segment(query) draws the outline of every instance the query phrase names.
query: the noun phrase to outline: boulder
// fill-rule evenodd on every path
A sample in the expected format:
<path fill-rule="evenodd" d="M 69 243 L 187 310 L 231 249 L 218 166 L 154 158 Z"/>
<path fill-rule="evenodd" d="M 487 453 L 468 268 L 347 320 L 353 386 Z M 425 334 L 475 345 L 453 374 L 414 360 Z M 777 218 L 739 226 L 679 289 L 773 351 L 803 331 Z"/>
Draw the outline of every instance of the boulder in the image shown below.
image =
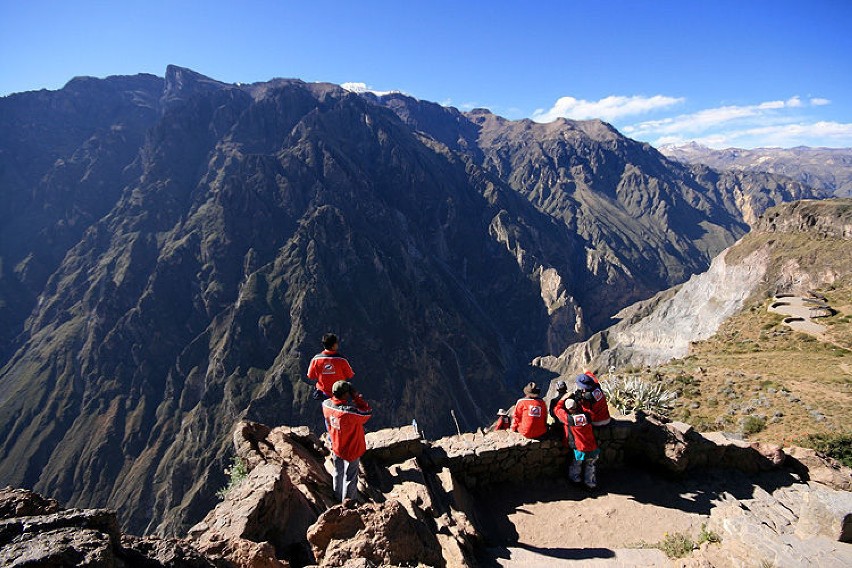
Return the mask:
<path fill-rule="evenodd" d="M 84 530 L 96 532 L 102 535 L 113 543 L 118 543 L 120 534 L 115 512 L 103 509 L 96 509 L 88 510 L 72 509 L 61 511 L 47 515 L 41 515 L 13 518 L 0 520 L 0 546 L 4 546 L 17 538 L 64 529 Z"/>
<path fill-rule="evenodd" d="M 52 530 L 23 533 L 0 548 L 0 565 L 10 568 L 19 567 L 46 567 L 79 566 L 112 567 L 117 565 L 110 535 L 97 530 L 76 528 L 58 528 Z"/>
<path fill-rule="evenodd" d="M 127 565 L 152 568 L 161 566 L 171 568 L 223 568 L 224 564 L 215 562 L 195 549 L 189 541 L 177 539 L 166 539 L 155 537 L 137 537 L 124 534 L 121 538 L 121 548 L 118 555 Z"/>
<path fill-rule="evenodd" d="M 198 524 L 191 528 L 189 533 L 202 551 L 218 558 L 225 558 L 239 566 L 257 568 L 287 565 L 278 556 L 300 564 L 313 562 L 313 555 L 305 536 L 308 529 L 327 508 L 335 504 L 330 476 L 323 466 L 325 451 L 319 440 L 306 428 L 279 427 L 272 429 L 252 422 L 239 422 L 234 433 L 234 442 L 237 454 L 250 468 L 248 476 L 229 490 L 224 499 Z"/>
<path fill-rule="evenodd" d="M 37 515 L 44 515 L 54 513 L 61 509 L 57 501 L 49 499 L 31 491 L 23 489 L 15 489 L 8 486 L 0 490 L 0 519 Z"/>
<path fill-rule="evenodd" d="M 399 428 L 389 428 L 365 434 L 367 450 L 363 458 L 383 463 L 398 463 L 421 455 L 423 451 L 423 443 L 420 434 L 414 426 L 407 426 Z"/>
<path fill-rule="evenodd" d="M 803 494 L 803 501 L 796 529 L 796 534 L 803 538 L 821 535 L 836 541 L 847 543 L 852 543 L 852 493 L 844 491 L 836 491 L 812 485 L 812 490 Z"/>
<path fill-rule="evenodd" d="M 446 566 L 438 540 L 426 524 L 410 516 L 399 501 L 390 500 L 382 504 L 370 503 L 350 508 L 340 505 L 333 507 L 324 513 L 308 532 L 308 538 L 320 566 L 346 566 L 351 559 L 358 558 L 380 565 L 411 565 Z"/>
<path fill-rule="evenodd" d="M 783 450 L 788 457 L 785 464 L 807 478 L 832 488 L 845 491 L 852 491 L 852 469 L 844 466 L 832 458 L 821 455 L 812 449 L 793 446 Z"/>

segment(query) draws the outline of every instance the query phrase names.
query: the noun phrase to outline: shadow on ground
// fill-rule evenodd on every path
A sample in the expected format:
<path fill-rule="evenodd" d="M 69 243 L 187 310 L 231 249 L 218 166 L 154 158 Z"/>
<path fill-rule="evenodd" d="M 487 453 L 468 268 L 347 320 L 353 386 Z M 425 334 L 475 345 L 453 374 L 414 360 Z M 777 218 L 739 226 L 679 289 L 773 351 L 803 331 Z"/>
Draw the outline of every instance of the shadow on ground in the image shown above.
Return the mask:
<path fill-rule="evenodd" d="M 501 484 L 474 489 L 475 520 L 483 534 L 490 558 L 483 559 L 483 565 L 495 566 L 496 559 L 509 558 L 509 548 L 522 548 L 552 559 L 578 559 L 611 558 L 615 556 L 614 549 L 629 546 L 624 542 L 619 542 L 618 523 L 643 523 L 643 517 L 626 517 L 617 504 L 631 501 L 650 508 L 644 514 L 668 518 L 669 514 L 651 507 L 660 507 L 671 510 L 675 520 L 692 523 L 692 529 L 702 523 L 725 494 L 740 500 L 753 498 L 757 486 L 769 493 L 800 481 L 787 471 L 775 471 L 749 475 L 735 470 L 716 470 L 696 471 L 682 477 L 674 478 L 643 469 L 626 469 L 600 473 L 600 490 L 592 491 L 572 484 L 565 479 L 544 479 L 526 484 Z M 589 548 L 580 547 L 584 541 L 583 531 L 604 530 L 615 531 L 609 537 L 588 539 Z M 533 510 L 553 512 L 553 518 L 535 518 Z M 530 526 L 536 527 L 542 531 L 530 538 Z M 526 528 L 527 537 L 519 537 L 518 527 Z M 564 506 L 542 507 L 541 503 L 560 503 Z M 659 535 L 647 537 L 650 542 L 663 537 L 661 528 Z M 609 527 L 595 525 L 596 521 L 607 522 Z M 523 525 L 528 514 L 532 525 Z M 597 508 L 597 516 L 587 514 Z"/>

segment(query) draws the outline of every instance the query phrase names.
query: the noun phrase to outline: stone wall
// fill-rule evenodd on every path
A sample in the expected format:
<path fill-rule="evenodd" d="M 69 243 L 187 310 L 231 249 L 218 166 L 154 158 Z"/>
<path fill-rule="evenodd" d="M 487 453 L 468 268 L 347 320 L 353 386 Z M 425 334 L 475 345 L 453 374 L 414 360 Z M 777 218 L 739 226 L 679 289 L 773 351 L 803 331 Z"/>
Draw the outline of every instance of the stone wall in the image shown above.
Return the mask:
<path fill-rule="evenodd" d="M 367 435 L 368 450 L 364 457 L 365 462 L 376 461 L 384 465 L 401 462 L 408 459 L 418 459 L 429 469 L 447 468 L 469 488 L 499 482 L 519 482 L 537 478 L 565 475 L 570 454 L 557 431 L 540 440 L 532 440 L 510 431 L 467 433 L 431 441 L 421 439 L 413 427 L 377 431 Z M 719 467 L 753 472 L 771 469 L 782 464 L 787 459 L 780 446 L 762 443 L 751 443 L 729 438 L 721 433 L 700 434 L 689 425 L 678 422 L 666 422 L 642 414 L 616 418 L 607 426 L 595 428 L 595 435 L 601 450 L 600 469 L 607 470 L 634 464 L 680 473 L 696 468 Z"/>

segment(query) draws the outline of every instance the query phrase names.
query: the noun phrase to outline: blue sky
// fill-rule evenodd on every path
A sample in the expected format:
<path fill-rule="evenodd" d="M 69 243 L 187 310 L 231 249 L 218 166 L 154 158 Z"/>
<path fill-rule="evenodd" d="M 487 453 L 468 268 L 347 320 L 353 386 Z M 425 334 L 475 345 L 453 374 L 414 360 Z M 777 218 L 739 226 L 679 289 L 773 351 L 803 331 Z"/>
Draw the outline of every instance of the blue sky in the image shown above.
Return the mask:
<path fill-rule="evenodd" d="M 251 1 L 90 1 L 0 0 L 0 95 L 43 88 L 57 89 L 76 75 L 102 76 L 146 72 L 162 76 L 168 63 L 178 64 L 226 82 L 255 82 L 281 76 L 338 83 L 361 83 L 372 90 L 399 90 L 419 98 L 467 109 L 480 106 L 511 119 L 602 118 L 632 137 L 655 144 L 697 141 L 716 147 L 817 145 L 852 148 L 852 1 L 723 0 L 705 1 L 562 1 L 558 2 L 476 1 Z"/>

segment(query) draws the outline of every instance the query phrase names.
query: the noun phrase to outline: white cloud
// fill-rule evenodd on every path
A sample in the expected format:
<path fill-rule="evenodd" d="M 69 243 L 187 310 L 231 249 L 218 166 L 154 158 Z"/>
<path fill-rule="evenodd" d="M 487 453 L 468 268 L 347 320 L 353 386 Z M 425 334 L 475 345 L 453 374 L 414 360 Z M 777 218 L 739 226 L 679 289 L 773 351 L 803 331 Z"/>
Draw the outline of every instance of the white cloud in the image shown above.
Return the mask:
<path fill-rule="evenodd" d="M 367 86 L 367 84 L 362 82 L 347 82 L 340 85 L 342 88 L 355 93 L 363 93 L 368 92 L 380 96 L 396 93 L 400 93 L 402 92 L 397 90 L 385 91 L 379 91 Z"/>
<path fill-rule="evenodd" d="M 645 121 L 620 127 L 622 131 L 632 137 L 658 144 L 683 144 L 692 140 L 713 148 L 737 146 L 751 147 L 764 146 L 820 145 L 851 146 L 850 124 L 821 120 L 806 108 L 823 106 L 831 102 L 825 99 L 813 98 L 805 100 L 798 96 L 793 96 L 785 100 L 772 100 L 750 105 L 731 105 L 705 109 L 672 117 Z"/>
<path fill-rule="evenodd" d="M 559 98 L 549 110 L 538 109 L 533 113 L 531 118 L 536 121 L 546 123 L 561 117 L 579 120 L 597 118 L 608 121 L 612 121 L 622 117 L 643 114 L 651 111 L 669 107 L 683 102 L 686 99 L 658 95 L 650 97 L 638 96 L 609 96 L 597 101 L 588 101 L 568 96 Z"/>
<path fill-rule="evenodd" d="M 802 145 L 815 146 L 848 147 L 852 146 L 852 123 L 842 123 L 831 121 L 817 121 L 819 122 L 787 124 L 729 130 L 697 137 L 663 136 L 653 142 L 658 146 L 666 144 L 681 145 L 691 141 L 713 148 L 745 147 L 749 148 L 760 147 L 790 147 Z"/>

